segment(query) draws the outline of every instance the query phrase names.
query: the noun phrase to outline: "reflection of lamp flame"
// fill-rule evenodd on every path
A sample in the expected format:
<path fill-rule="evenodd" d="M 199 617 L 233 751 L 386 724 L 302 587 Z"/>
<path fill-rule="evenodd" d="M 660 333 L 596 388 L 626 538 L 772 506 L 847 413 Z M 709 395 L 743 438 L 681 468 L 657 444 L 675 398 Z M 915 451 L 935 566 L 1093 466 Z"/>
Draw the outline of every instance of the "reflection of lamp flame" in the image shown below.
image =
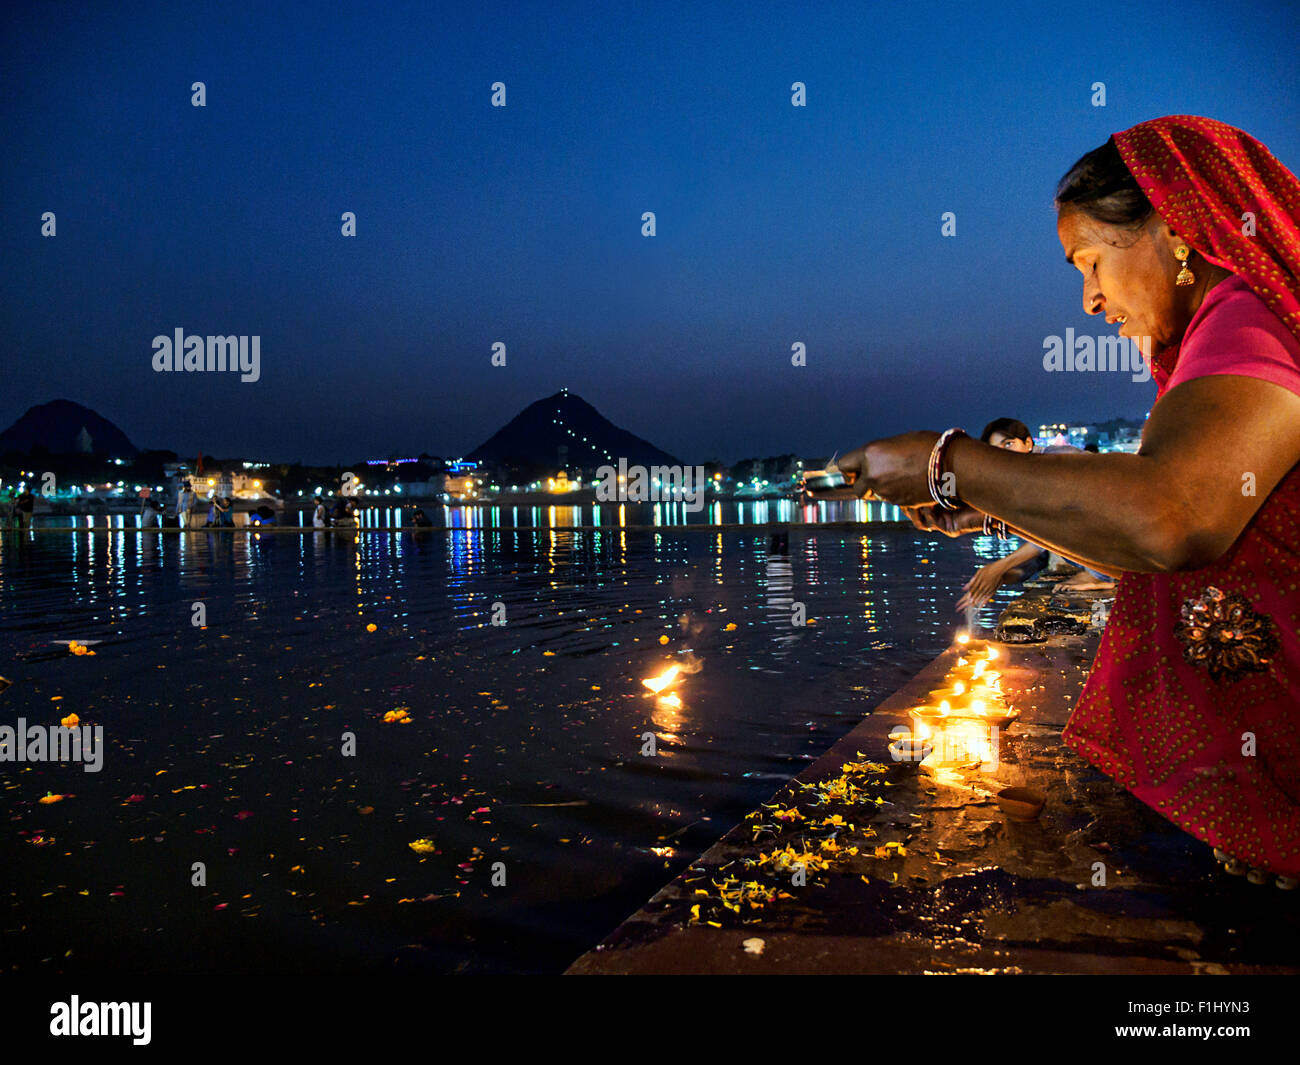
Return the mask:
<path fill-rule="evenodd" d="M 651 716 L 658 738 L 663 744 L 674 745 L 680 741 L 680 733 L 684 720 L 682 701 L 675 693 L 660 694 L 655 700 L 655 709 Z M 659 751 L 660 756 L 669 756 L 670 752 L 666 747 Z"/>

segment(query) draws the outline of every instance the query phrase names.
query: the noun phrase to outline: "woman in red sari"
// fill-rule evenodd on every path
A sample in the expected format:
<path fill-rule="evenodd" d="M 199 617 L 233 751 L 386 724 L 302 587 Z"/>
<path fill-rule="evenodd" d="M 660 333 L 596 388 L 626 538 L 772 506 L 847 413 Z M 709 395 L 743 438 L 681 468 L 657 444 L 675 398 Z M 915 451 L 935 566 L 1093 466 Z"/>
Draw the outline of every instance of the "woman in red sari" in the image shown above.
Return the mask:
<path fill-rule="evenodd" d="M 918 526 L 959 535 L 999 519 L 1011 532 L 1120 578 L 1115 603 L 1087 683 L 1065 731 L 1064 741 L 1150 806 L 1215 849 L 1230 871 L 1292 888 L 1300 877 L 1300 385 L 1300 182 L 1263 145 L 1242 131 L 1205 117 L 1171 116 L 1126 129 L 1073 166 L 1057 188 L 1058 230 L 1068 260 L 1082 272 L 1084 309 L 1119 324 L 1121 336 L 1150 339 L 1149 355 L 1159 390 L 1137 454 L 1015 454 L 954 433 L 911 433 L 866 445 L 841 459 L 841 468 L 859 473 L 854 488 L 908 508 Z"/>

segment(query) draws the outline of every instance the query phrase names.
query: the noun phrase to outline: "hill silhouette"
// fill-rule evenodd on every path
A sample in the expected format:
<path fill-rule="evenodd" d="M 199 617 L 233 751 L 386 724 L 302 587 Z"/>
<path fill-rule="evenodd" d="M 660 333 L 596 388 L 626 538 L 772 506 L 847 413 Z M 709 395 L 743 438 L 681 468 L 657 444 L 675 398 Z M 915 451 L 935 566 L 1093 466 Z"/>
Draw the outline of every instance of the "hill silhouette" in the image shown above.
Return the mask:
<path fill-rule="evenodd" d="M 29 409 L 0 435 L 0 454 L 43 452 L 51 454 L 81 454 L 126 458 L 135 456 L 140 452 L 119 428 L 96 412 L 72 401 L 59 399 Z"/>
<path fill-rule="evenodd" d="M 621 457 L 630 465 L 679 465 L 679 460 L 654 445 L 615 425 L 584 400 L 566 390 L 532 403 L 482 444 L 469 453 L 465 458 L 523 470 L 594 469 L 603 465 L 617 466 Z"/>

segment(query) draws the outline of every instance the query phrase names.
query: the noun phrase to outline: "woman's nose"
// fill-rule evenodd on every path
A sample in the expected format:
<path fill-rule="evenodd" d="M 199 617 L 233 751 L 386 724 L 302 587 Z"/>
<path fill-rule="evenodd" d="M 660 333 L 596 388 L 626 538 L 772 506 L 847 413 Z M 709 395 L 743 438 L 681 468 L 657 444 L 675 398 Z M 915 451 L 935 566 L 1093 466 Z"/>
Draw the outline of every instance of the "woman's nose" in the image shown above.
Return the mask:
<path fill-rule="evenodd" d="M 1083 307 L 1086 314 L 1093 315 L 1101 313 L 1103 300 L 1099 287 L 1093 279 L 1089 278 L 1084 281 L 1083 300 Z"/>

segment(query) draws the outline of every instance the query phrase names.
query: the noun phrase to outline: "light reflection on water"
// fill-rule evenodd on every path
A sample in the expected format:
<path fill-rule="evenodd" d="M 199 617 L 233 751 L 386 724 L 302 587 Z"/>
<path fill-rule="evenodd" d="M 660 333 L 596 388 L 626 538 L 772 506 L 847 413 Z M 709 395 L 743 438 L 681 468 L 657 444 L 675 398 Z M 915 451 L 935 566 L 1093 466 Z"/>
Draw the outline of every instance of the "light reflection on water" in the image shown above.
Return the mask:
<path fill-rule="evenodd" d="M 104 726 L 109 749 L 98 775 L 67 766 L 30 766 L 3 776 L 11 819 L 0 843 L 5 892 L 14 891 L 5 945 L 22 972 L 74 951 L 70 965 L 174 971 L 201 963 L 224 971 L 347 969 L 409 965 L 430 970 L 557 971 L 609 931 L 677 871 L 944 647 L 961 622 L 953 604 L 975 567 L 1015 546 L 982 537 L 951 541 L 900 528 L 719 530 L 572 528 L 558 510 L 547 528 L 483 526 L 394 535 L 99 531 L 0 536 L 0 671 L 15 684 L 3 695 L 2 717 L 49 723 L 70 711 Z M 650 695 L 640 682 L 672 662 L 692 666 L 667 699 Z M 95 656 L 75 657 L 53 640 L 98 640 Z M 209 887 L 187 886 L 192 861 L 209 862 Z M 507 862 L 509 888 L 487 885 L 492 860 Z M 407 844 L 432 837 L 441 853 L 421 860 Z M 384 712 L 409 707 L 411 725 L 384 725 Z M 342 733 L 356 735 L 357 757 L 340 755 Z M 28 845 L 38 829 L 58 839 L 57 848 Z M 47 791 L 75 796 L 53 807 L 36 804 Z M 640 755 L 645 733 L 656 736 L 657 757 Z M 191 624 L 197 602 L 206 610 L 206 629 Z"/>
<path fill-rule="evenodd" d="M 506 502 L 470 506 L 411 500 L 398 504 L 378 503 L 360 498 L 356 521 L 361 529 L 394 529 L 411 525 L 413 508 L 421 507 L 436 527 L 464 529 L 485 528 L 548 528 L 741 525 L 745 526 L 774 524 L 817 525 L 848 522 L 865 524 L 906 523 L 905 514 L 897 507 L 887 503 L 842 500 L 802 504 L 790 498 L 712 501 L 696 511 L 679 502 L 653 503 L 602 503 L 523 505 Z M 38 526 L 62 528 L 139 529 L 143 520 L 135 511 L 67 516 L 37 515 Z M 294 528 L 312 528 L 312 510 L 294 503 L 286 505 L 274 522 Z M 236 525 L 245 528 L 251 521 L 249 513 L 238 511 L 231 516 Z M 202 509 L 195 510 L 192 521 L 202 528 L 206 515 Z"/>

